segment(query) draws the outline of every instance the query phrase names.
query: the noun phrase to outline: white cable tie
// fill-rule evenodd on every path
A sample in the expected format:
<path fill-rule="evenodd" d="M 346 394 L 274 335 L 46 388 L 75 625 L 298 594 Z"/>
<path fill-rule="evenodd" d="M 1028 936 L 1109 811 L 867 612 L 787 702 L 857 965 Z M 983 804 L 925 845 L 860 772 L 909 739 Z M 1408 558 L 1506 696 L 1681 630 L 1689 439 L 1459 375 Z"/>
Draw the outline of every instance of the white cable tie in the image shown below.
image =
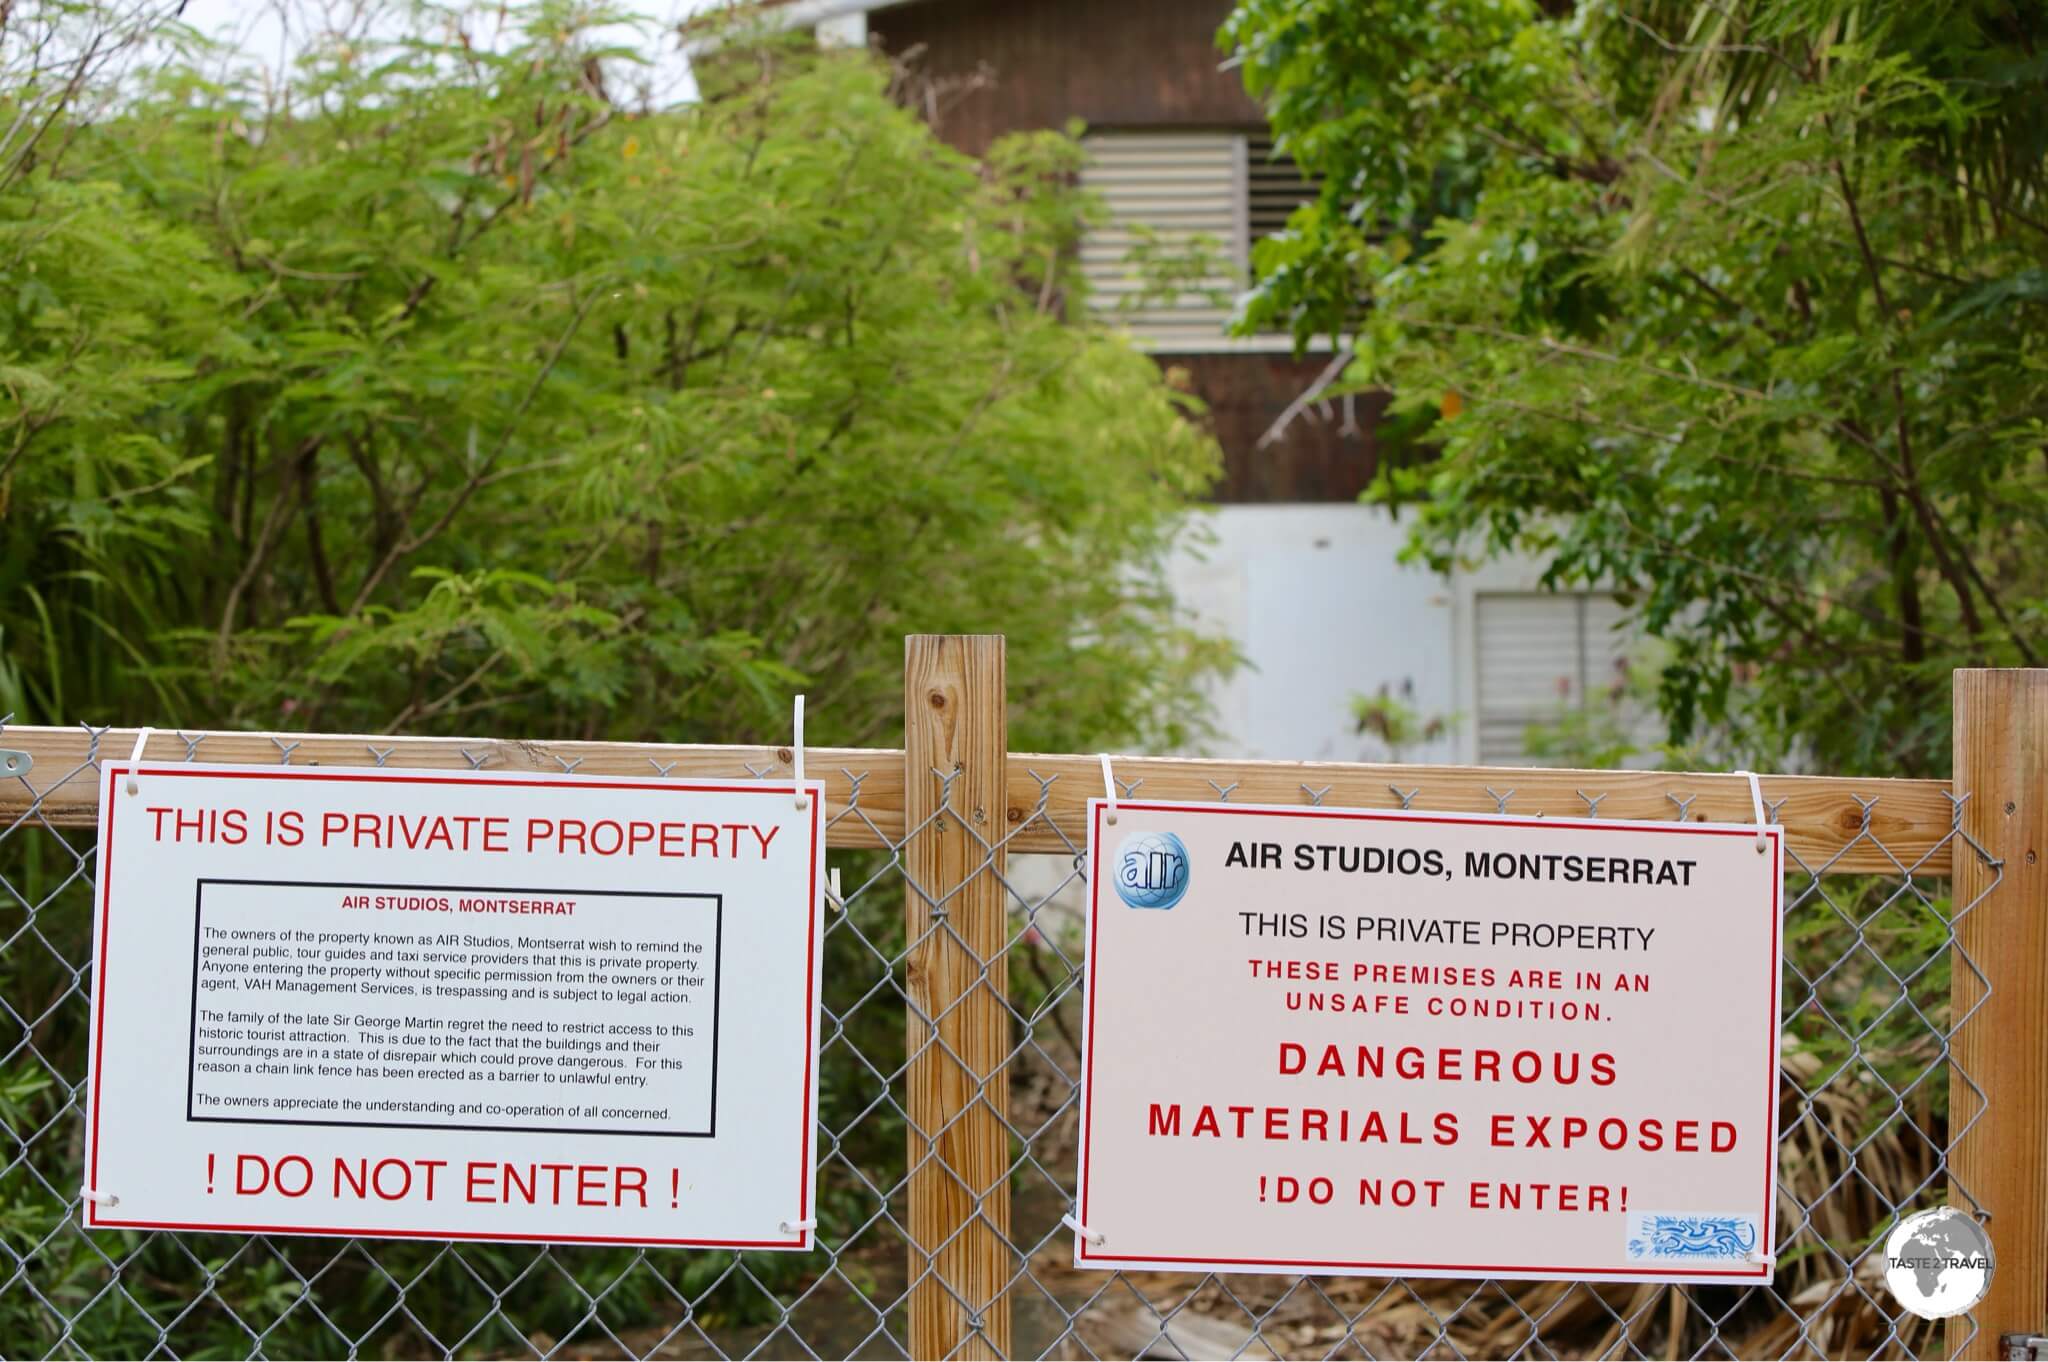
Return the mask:
<path fill-rule="evenodd" d="M 830 892 L 830 903 L 835 910 L 843 914 L 846 910 L 841 884 L 840 871 L 839 867 L 833 867 L 828 870 L 828 881 Z"/>
<path fill-rule="evenodd" d="M 130 769 L 125 784 L 126 792 L 131 796 L 140 792 L 133 767 L 140 762 L 147 740 L 154 730 L 149 727 L 144 727 L 139 730 L 137 739 L 130 758 Z"/>
<path fill-rule="evenodd" d="M 1757 854 L 1763 854 L 1767 849 L 1768 844 L 1765 832 L 1766 820 L 1760 788 L 1759 778 L 1756 773 L 1747 770 L 1733 772 L 1747 778 L 1752 801 L 1754 821 L 1758 829 L 1756 847 Z"/>
<path fill-rule="evenodd" d="M 119 1198 L 117 1194 L 106 1192 L 101 1192 L 89 1187 L 81 1187 L 81 1198 L 86 1201 L 112 1208 L 119 1206 Z"/>
<path fill-rule="evenodd" d="M 1079 1222 L 1078 1218 L 1072 1214 L 1064 1215 L 1061 1223 L 1072 1230 L 1092 1247 L 1102 1247 L 1106 1242 L 1106 1236 L 1090 1230 Z"/>
<path fill-rule="evenodd" d="M 1118 819 L 1117 808 L 1117 795 L 1111 767 L 1111 761 L 1108 753 L 1100 753 L 1099 758 L 1103 775 L 1107 812 L 1106 822 L 1110 825 L 1115 825 Z"/>
<path fill-rule="evenodd" d="M 814 1218 L 780 1222 L 779 1229 L 786 1234 L 794 1234 L 815 1228 L 817 1222 Z"/>
<path fill-rule="evenodd" d="M 1774 1263 L 1774 1255 L 1766 1253 L 1760 1244 L 1747 1255 L 1747 1261 L 1758 1264 L 1768 1265 Z"/>
<path fill-rule="evenodd" d="M 799 811 L 808 808 L 807 794 L 804 788 L 805 775 L 804 722 L 805 695 L 797 694 L 794 701 L 794 734 L 793 763 L 795 782 L 797 787 L 795 806 Z"/>

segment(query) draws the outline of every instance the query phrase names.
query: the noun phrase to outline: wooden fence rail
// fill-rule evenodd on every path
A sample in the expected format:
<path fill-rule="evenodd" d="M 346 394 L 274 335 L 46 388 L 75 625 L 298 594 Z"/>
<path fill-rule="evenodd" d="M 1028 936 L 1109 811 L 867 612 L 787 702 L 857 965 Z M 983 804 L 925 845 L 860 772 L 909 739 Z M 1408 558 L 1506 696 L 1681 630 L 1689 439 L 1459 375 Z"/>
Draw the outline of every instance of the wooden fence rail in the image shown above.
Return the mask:
<path fill-rule="evenodd" d="M 1239 803 L 1300 804 L 1395 808 L 1410 791 L 1417 809 L 1496 813 L 1501 793 L 1514 814 L 1584 817 L 1592 797 L 1602 818 L 1671 819 L 1683 814 L 1696 821 L 1750 822 L 1752 807 L 1747 779 L 1727 774 L 1113 756 L 1115 776 L 1149 799 L 1214 800 L 1222 789 Z M 144 755 L 156 761 L 184 761 L 194 737 L 193 761 L 274 764 L 288 745 L 293 765 L 374 766 L 379 752 L 394 766 L 464 770 L 479 761 L 490 769 L 644 776 L 663 769 L 682 776 L 733 776 L 750 769 L 784 780 L 792 775 L 788 747 L 231 732 L 207 733 L 153 732 Z M 1809 867 L 1836 873 L 1902 873 L 1939 878 L 1950 874 L 1954 810 L 1947 781 L 1765 775 L 1761 791 L 1788 832 L 1788 849 Z M 1010 753 L 1007 758 L 1005 815 L 1012 853 L 1066 853 L 1084 845 L 1086 800 L 1103 793 L 1099 761 L 1094 755 Z M 905 766 L 902 749 L 808 748 L 807 775 L 826 779 L 830 846 L 848 849 L 897 846 L 904 834 Z M 35 767 L 22 779 L 0 779 L 0 826 L 32 807 L 56 826 L 92 826 L 97 816 L 98 783 L 87 765 L 94 741 L 84 728 L 10 726 L 0 733 L 0 747 L 29 752 Z M 99 754 L 127 757 L 139 730 L 113 727 L 97 737 Z M 843 816 L 859 779 L 858 817 Z"/>

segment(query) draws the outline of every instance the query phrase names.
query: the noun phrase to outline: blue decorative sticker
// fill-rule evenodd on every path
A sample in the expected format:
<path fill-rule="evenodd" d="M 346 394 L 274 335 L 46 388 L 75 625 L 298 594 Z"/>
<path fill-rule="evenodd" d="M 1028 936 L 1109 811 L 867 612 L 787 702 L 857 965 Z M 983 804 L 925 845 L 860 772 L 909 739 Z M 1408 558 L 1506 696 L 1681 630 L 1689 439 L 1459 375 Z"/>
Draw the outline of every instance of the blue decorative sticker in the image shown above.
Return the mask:
<path fill-rule="evenodd" d="M 1184 843 L 1172 832 L 1140 830 L 1128 834 L 1120 844 L 1115 859 L 1112 881 L 1118 896 L 1132 909 L 1170 910 L 1185 896 L 1190 880 L 1190 858 Z"/>
<path fill-rule="evenodd" d="M 1710 1215 L 1663 1213 L 1630 1213 L 1627 1226 L 1627 1257 L 1632 1261 L 1694 1262 L 1711 1260 L 1762 1261 L 1757 1252 L 1760 1238 L 1756 1218 L 1746 1215 Z"/>

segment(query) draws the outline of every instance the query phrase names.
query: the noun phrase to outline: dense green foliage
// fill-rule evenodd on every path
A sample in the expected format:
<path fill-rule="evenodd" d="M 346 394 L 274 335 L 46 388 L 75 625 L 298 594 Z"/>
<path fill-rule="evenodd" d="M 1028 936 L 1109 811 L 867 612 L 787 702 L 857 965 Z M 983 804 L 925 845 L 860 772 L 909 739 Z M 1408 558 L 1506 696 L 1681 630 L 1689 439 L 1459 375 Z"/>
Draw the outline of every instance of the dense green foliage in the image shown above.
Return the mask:
<path fill-rule="evenodd" d="M 884 741 L 896 723 L 904 632 L 1006 632 L 1020 742 L 1066 746 L 1185 738 L 1194 679 L 1221 658 L 1176 623 L 1156 568 L 1217 458 L 1145 357 L 1076 318 L 1064 254 L 1085 213 L 1069 184 L 1078 146 L 1057 134 L 1010 139 L 978 164 L 951 151 L 894 98 L 894 72 L 862 54 L 810 55 L 777 43 L 727 56 L 714 99 L 676 112 L 632 114 L 606 93 L 628 63 L 594 47 L 583 21 L 547 8 L 493 50 L 462 16 L 423 11 L 404 40 L 339 35 L 311 46 L 284 89 L 254 71 L 219 79 L 220 54 L 188 48 L 95 124 L 60 124 L 8 167 L 0 213 L 0 496 L 6 535 L 0 562 L 0 709 L 30 720 L 745 741 L 782 732 L 791 688 L 810 687 L 819 741 Z"/>
<path fill-rule="evenodd" d="M 1222 34 L 1270 110 L 1281 147 L 1321 180 L 1320 198 L 1260 250 L 1250 316 L 1354 347 L 1348 385 L 1388 385 L 1398 398 L 1384 444 L 1407 439 L 1411 458 L 1389 460 L 1377 494 L 1423 504 L 1413 550 L 1437 565 L 1517 548 L 1542 556 L 1556 585 L 1612 583 L 1668 651 L 1660 695 L 1679 742 L 1710 732 L 1741 755 L 1871 773 L 1946 770 L 1949 668 L 2040 663 L 2048 653 L 2048 340 L 2048 13 L 2004 0 L 1901 5 L 1869 0 L 1589 0 L 1576 6 L 1520 0 L 1244 0 Z"/>
<path fill-rule="evenodd" d="M 597 46 L 598 16 L 565 8 L 420 10 L 405 36 L 378 7 L 336 7 L 364 27 L 311 41 L 285 84 L 131 8 L 56 0 L 0 16 L 0 712 L 27 721 L 746 742 L 786 735 L 791 690 L 809 690 L 812 741 L 887 744 L 900 728 L 903 633 L 1005 632 L 1014 738 L 1027 749 L 1179 743 L 1200 730 L 1198 687 L 1229 655 L 1181 623 L 1161 583 L 1161 562 L 1219 461 L 1151 360 L 1084 318 L 1070 278 L 1071 245 L 1091 208 L 1072 188 L 1078 145 L 1064 134 L 1011 138 L 977 163 L 941 145 L 901 100 L 904 74 L 869 56 L 738 40 L 715 63 L 706 101 L 661 113 L 627 108 L 631 57 Z M 827 932 L 819 1233 L 849 1251 L 828 1283 L 819 1257 L 387 1243 L 82 1232 L 77 1224 L 92 840 L 27 821 L 0 835 L 1 1126 L 16 1143 L 0 1172 L 0 1335 L 10 1351 L 132 1356 L 511 1355 L 549 1346 L 691 1346 L 702 1329 L 739 1355 L 801 1297 L 856 1344 L 875 1320 L 833 1290 L 899 1295 L 904 1251 L 884 1216 L 908 1149 L 890 1085 L 904 1064 L 902 873 L 877 856 L 834 853 L 853 900 Z"/>

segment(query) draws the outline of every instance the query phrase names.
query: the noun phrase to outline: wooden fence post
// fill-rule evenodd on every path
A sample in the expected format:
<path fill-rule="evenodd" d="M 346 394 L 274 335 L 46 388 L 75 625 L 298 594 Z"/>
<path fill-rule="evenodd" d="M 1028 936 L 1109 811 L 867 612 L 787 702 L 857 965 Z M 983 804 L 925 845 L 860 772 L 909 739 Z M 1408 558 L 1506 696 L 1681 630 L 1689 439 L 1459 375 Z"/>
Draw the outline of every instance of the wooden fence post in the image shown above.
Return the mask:
<path fill-rule="evenodd" d="M 912 635 L 905 640 L 905 843 L 908 1019 L 907 1105 L 909 1118 L 910 1354 L 914 1359 L 1006 1357 L 1010 1344 L 1010 1302 L 1004 1288 L 1011 1275 L 1007 1056 L 1010 1046 L 1001 850 L 986 849 L 1008 829 L 1005 649 L 1002 636 Z"/>
<path fill-rule="evenodd" d="M 1996 1269 L 1989 1295 L 1973 1312 L 1977 1334 L 1965 1345 L 1969 1318 L 1950 1321 L 1948 1351 L 1978 1358 L 2000 1357 L 2002 1335 L 2048 1332 L 2048 669 L 1971 669 L 1953 673 L 1954 791 L 1970 796 L 1962 811 L 1962 829 L 2002 865 L 1994 870 L 1965 846 L 1954 850 L 1952 887 L 1956 906 L 1976 903 L 1958 925 L 1957 944 L 1989 981 L 1987 987 L 1957 957 L 1952 986 L 1954 1016 L 1982 1004 L 1952 1041 L 1953 1062 L 1986 1094 L 1982 1100 L 1951 1074 L 1950 1129 L 1977 1121 L 1950 1153 L 1950 1176 L 1986 1210 Z"/>

